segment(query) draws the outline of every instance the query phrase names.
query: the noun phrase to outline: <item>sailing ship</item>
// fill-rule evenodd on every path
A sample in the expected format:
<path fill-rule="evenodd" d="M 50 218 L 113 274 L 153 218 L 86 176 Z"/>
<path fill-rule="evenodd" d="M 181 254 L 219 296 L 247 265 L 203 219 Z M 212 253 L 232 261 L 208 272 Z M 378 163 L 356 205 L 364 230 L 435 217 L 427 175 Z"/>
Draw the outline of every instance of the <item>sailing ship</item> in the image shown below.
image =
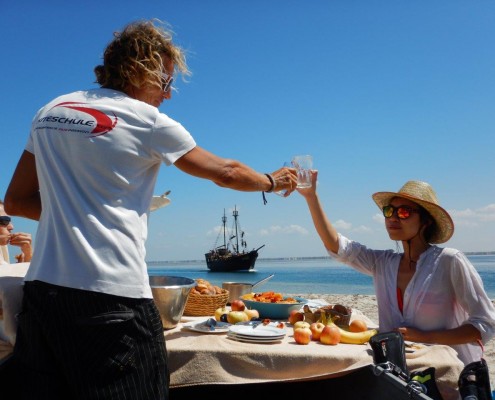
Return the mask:
<path fill-rule="evenodd" d="M 234 206 L 233 216 L 234 218 L 232 229 L 229 231 L 226 226 L 227 220 L 225 213 L 225 208 L 222 220 L 222 229 L 218 236 L 214 248 L 205 254 L 206 261 L 208 269 L 213 272 L 248 271 L 254 268 L 256 260 L 258 256 L 258 251 L 265 245 L 247 252 L 247 244 L 244 238 L 244 233 L 241 229 L 238 218 L 238 212 Z M 217 246 L 219 238 L 223 233 L 223 245 Z"/>

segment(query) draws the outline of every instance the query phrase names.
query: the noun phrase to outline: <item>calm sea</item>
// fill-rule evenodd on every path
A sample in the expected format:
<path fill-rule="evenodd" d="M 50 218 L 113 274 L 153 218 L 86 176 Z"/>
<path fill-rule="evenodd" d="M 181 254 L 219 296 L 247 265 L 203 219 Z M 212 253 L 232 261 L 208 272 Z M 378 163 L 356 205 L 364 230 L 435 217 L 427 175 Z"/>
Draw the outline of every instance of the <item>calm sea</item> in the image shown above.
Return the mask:
<path fill-rule="evenodd" d="M 333 260 L 329 258 L 318 258 L 316 259 L 276 260 L 268 259 L 258 259 L 254 270 L 243 272 L 211 272 L 207 269 L 205 261 L 165 262 L 149 262 L 148 269 L 150 275 L 167 275 L 188 277 L 192 279 L 201 278 L 206 279 L 215 285 L 222 286 L 222 282 L 231 282 L 254 283 L 272 274 L 275 274 L 270 280 L 255 288 L 254 291 L 272 291 L 284 293 L 303 294 L 357 294 L 370 295 L 375 294 L 371 278 Z M 467 255 L 482 278 L 486 292 L 491 299 L 495 299 L 495 255 Z"/>

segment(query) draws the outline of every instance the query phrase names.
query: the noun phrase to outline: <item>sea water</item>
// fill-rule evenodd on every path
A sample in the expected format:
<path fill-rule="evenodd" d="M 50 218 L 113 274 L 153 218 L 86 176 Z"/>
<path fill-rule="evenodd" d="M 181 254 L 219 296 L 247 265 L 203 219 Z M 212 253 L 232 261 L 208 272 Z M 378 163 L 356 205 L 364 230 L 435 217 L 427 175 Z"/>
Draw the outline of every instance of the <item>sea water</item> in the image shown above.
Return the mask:
<path fill-rule="evenodd" d="M 207 269 L 205 261 L 155 262 L 148 262 L 149 275 L 168 275 L 188 277 L 192 279 L 203 278 L 218 286 L 222 287 L 222 282 L 239 282 L 252 284 L 272 274 L 275 274 L 270 280 L 255 288 L 254 291 L 271 291 L 295 294 L 351 294 L 374 295 L 374 289 L 371 277 L 363 274 L 330 258 L 320 258 L 288 259 L 258 259 L 253 270 L 240 272 L 212 272 Z M 491 299 L 495 299 L 495 253 L 486 255 L 467 255 L 469 259 L 480 275 L 486 292 Z"/>

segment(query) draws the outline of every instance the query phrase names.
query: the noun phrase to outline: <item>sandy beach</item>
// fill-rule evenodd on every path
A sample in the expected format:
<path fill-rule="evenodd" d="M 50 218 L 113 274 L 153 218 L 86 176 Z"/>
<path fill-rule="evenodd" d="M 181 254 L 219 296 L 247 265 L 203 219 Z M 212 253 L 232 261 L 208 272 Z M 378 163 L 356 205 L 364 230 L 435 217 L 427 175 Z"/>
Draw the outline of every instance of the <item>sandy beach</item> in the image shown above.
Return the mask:
<path fill-rule="evenodd" d="M 373 321 L 378 323 L 378 310 L 375 296 L 367 295 L 338 295 L 306 294 L 292 294 L 294 295 L 310 299 L 323 299 L 331 304 L 341 304 L 360 311 Z M 485 346 L 485 350 L 484 357 L 486 360 L 489 368 L 490 374 L 491 389 L 495 391 L 495 339 L 491 339 Z"/>

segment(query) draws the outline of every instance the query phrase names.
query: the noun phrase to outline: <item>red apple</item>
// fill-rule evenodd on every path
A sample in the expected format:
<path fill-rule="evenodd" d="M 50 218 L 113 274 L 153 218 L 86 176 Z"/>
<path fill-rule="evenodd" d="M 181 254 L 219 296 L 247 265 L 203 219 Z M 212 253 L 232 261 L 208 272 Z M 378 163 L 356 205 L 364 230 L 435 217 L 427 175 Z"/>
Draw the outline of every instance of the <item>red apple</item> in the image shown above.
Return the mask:
<path fill-rule="evenodd" d="M 326 325 L 323 329 L 320 335 L 320 342 L 327 345 L 335 345 L 339 343 L 340 341 L 341 336 L 339 328 L 335 326 L 330 326 Z"/>
<path fill-rule="evenodd" d="M 254 309 L 247 309 L 247 307 L 244 311 L 248 316 L 249 320 L 253 319 L 254 318 L 260 318 L 258 310 Z"/>
<path fill-rule="evenodd" d="M 292 325 L 294 325 L 297 321 L 301 321 L 304 320 L 304 314 L 298 310 L 292 310 L 290 313 L 288 320 L 288 322 Z"/>
<path fill-rule="evenodd" d="M 318 341 L 325 326 L 322 322 L 314 322 L 310 324 L 310 329 L 312 332 L 312 340 Z"/>
<path fill-rule="evenodd" d="M 303 328 L 298 328 L 294 330 L 294 334 L 293 335 L 296 342 L 296 343 L 301 344 L 307 345 L 307 344 L 311 343 L 312 333 L 310 329 L 306 327 L 301 327 Z"/>
<path fill-rule="evenodd" d="M 240 299 L 236 299 L 231 302 L 231 310 L 234 311 L 244 311 L 246 307 L 245 308 L 245 303 L 241 300 Z"/>
<path fill-rule="evenodd" d="M 231 324 L 235 324 L 239 322 L 246 322 L 250 319 L 248 319 L 248 315 L 243 311 L 230 311 L 227 315 L 227 322 Z"/>

